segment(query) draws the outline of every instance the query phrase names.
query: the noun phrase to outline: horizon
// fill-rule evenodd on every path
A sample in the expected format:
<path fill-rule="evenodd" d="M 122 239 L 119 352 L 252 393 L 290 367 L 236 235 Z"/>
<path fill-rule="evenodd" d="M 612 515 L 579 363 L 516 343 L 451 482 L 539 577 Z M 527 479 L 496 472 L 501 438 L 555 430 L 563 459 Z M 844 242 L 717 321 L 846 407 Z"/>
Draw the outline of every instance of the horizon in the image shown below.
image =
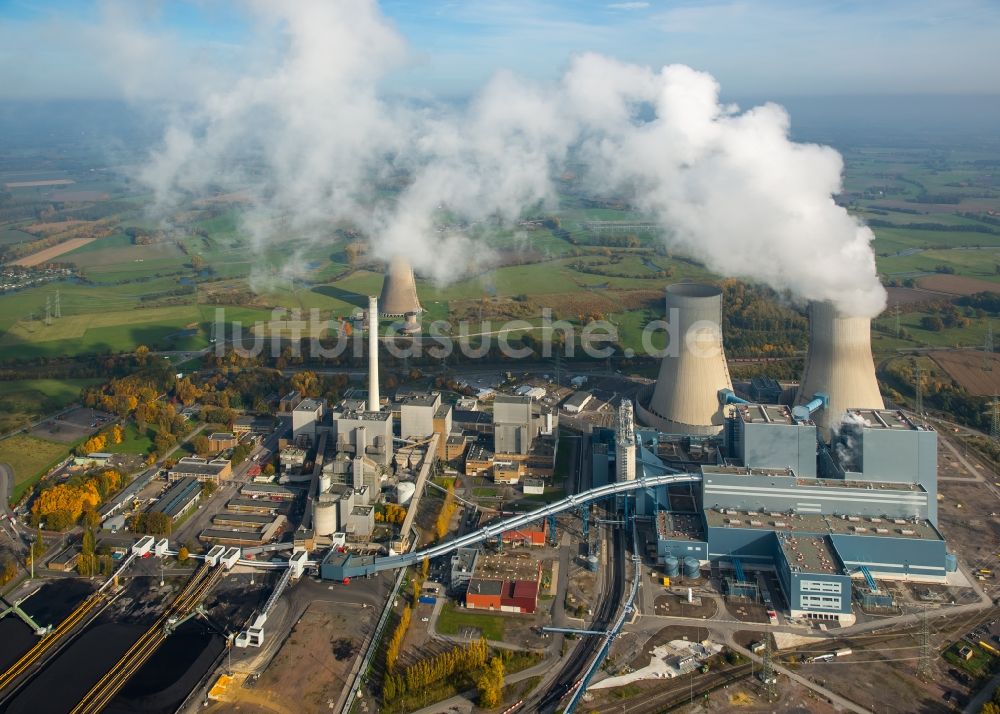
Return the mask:
<path fill-rule="evenodd" d="M 779 0 L 701 4 L 684 2 L 539 2 L 511 0 L 501 3 L 433 1 L 419 4 L 398 0 L 376 3 L 358 0 L 358 8 L 372 6 L 404 40 L 383 83 L 386 92 L 422 98 L 457 98 L 471 95 L 500 70 L 542 83 L 555 81 L 574 56 L 593 51 L 644 67 L 683 63 L 712 74 L 732 96 L 1000 95 L 1000 77 L 983 69 L 1000 64 L 1000 53 L 994 40 L 1000 24 L 1000 8 L 993 3 L 970 0 L 943 10 L 935 4 L 892 2 L 873 7 L 860 4 L 791 3 Z M 288 28 L 268 6 L 230 2 L 124 3 L 113 0 L 55 0 L 42 5 L 19 0 L 0 5 L 0 58 L 0 99 L 139 98 L 181 98 L 204 82 L 237 74 L 249 64 L 281 52 Z M 155 56 L 157 67 L 137 69 L 137 63 Z"/>

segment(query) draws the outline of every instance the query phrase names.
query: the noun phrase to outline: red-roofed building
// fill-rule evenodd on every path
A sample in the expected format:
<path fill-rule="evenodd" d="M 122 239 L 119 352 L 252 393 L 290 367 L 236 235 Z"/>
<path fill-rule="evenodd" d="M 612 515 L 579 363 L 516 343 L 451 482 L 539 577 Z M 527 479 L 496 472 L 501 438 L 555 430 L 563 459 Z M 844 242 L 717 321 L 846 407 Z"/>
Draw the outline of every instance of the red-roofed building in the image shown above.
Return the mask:
<path fill-rule="evenodd" d="M 538 524 L 530 525 L 525 527 L 504 532 L 501 536 L 503 544 L 539 546 L 545 546 L 547 531 L 547 522 L 543 520 Z"/>
<path fill-rule="evenodd" d="M 500 598 L 501 610 L 511 612 L 518 612 L 526 614 L 532 614 L 536 611 L 539 587 L 537 582 L 522 580 L 506 581 Z"/>

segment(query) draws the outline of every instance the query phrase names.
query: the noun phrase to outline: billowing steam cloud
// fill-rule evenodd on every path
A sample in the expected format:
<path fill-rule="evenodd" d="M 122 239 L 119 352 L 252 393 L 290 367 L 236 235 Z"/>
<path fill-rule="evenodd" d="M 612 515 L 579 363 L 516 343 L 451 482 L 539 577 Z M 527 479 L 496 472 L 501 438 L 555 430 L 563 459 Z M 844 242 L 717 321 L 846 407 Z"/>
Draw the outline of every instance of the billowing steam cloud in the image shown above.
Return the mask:
<path fill-rule="evenodd" d="M 871 233 L 832 201 L 840 189 L 842 161 L 832 148 L 790 142 L 788 115 L 772 103 L 744 111 L 719 103 L 719 87 L 711 76 L 677 64 L 655 71 L 594 55 L 577 57 L 556 85 L 535 85 L 501 72 L 463 109 L 389 99 L 377 89 L 382 78 L 406 60 L 406 45 L 370 1 L 314 2 L 256 4 L 258 19 L 284 29 L 286 42 L 275 62 L 208 94 L 170 128 L 142 176 L 163 204 L 210 186 L 252 193 L 257 209 L 249 214 L 248 228 L 262 242 L 290 229 L 328 241 L 332 221 L 347 220 L 368 231 L 381 258 L 405 250 L 419 271 L 446 280 L 469 268 L 490 251 L 460 232 L 439 226 L 442 210 L 474 221 L 517 218 L 528 207 L 557 205 L 552 177 L 561 174 L 570 151 L 578 152 L 589 170 L 582 178 L 594 190 L 626 196 L 662 224 L 669 243 L 721 274 L 763 281 L 802 300 L 832 300 L 844 314 L 873 316 L 883 309 L 886 295 L 876 276 Z M 379 200 L 364 189 L 383 181 L 398 181 L 404 189 L 390 201 Z"/>

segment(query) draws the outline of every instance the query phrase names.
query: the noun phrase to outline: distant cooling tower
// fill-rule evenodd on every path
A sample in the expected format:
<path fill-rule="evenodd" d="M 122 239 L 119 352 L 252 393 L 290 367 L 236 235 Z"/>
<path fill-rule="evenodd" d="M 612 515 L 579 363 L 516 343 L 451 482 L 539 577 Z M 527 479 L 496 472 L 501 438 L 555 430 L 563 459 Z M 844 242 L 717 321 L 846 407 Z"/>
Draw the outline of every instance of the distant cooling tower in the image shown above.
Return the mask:
<path fill-rule="evenodd" d="M 806 404 L 817 394 L 826 394 L 828 405 L 815 413 L 814 419 L 820 427 L 824 437 L 828 437 L 831 427 L 836 426 L 849 408 L 885 408 L 876 379 L 870 339 L 870 319 L 861 317 L 848 317 L 839 315 L 831 303 L 811 303 L 809 308 L 810 340 L 803 377 L 796 398 L 796 404 Z"/>
<path fill-rule="evenodd" d="M 402 256 L 396 256 L 390 262 L 385 277 L 379 303 L 381 309 L 380 316 L 384 318 L 396 319 L 405 318 L 406 323 L 402 331 L 413 332 L 420 329 L 416 318 L 422 311 L 417 294 L 413 269 L 408 259 Z"/>
<path fill-rule="evenodd" d="M 656 383 L 648 402 L 638 404 L 639 421 L 665 432 L 708 435 L 720 432 L 724 422 L 723 410 L 719 398 L 720 390 L 732 390 L 732 384 L 723 348 L 721 328 L 721 290 L 714 286 L 694 283 L 677 283 L 666 288 L 667 321 L 674 327 L 670 339 L 677 342 L 675 351 L 663 358 Z"/>

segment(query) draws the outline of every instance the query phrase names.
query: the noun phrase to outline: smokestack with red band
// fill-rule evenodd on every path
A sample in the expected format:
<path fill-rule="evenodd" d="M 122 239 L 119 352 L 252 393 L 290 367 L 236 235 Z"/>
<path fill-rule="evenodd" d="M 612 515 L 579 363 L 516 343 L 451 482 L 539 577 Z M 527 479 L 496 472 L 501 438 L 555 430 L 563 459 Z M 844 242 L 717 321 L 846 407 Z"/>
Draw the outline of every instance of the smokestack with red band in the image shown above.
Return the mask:
<path fill-rule="evenodd" d="M 373 412 L 379 411 L 380 403 L 378 365 L 378 299 L 374 296 L 369 296 L 368 322 L 369 334 L 369 359 L 368 382 L 368 410 Z"/>
<path fill-rule="evenodd" d="M 829 438 L 831 429 L 837 428 L 848 409 L 857 408 L 883 409 L 884 405 L 876 378 L 870 338 L 871 322 L 869 318 L 844 316 L 829 302 L 813 302 L 809 306 L 810 339 L 803 377 L 795 401 L 798 405 L 805 404 L 818 394 L 825 394 L 829 398 L 826 406 L 816 412 L 813 418 L 820 427 L 824 438 Z"/>

